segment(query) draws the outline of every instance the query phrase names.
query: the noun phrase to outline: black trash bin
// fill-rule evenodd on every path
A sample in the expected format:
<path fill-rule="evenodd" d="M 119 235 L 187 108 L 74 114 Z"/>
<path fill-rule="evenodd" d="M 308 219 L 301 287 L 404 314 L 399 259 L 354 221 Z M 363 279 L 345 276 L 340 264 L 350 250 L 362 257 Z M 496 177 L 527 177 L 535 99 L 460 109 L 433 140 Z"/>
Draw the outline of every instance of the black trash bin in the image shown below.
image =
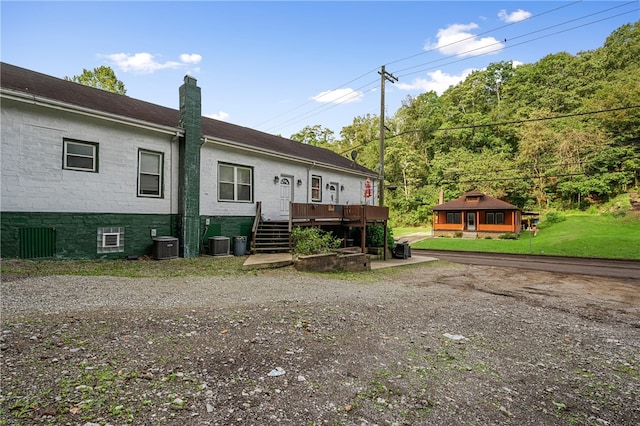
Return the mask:
<path fill-rule="evenodd" d="M 394 248 L 393 257 L 401 259 L 406 259 L 410 257 L 411 257 L 411 249 L 408 242 L 398 242 Z"/>
<path fill-rule="evenodd" d="M 233 247 L 233 254 L 236 256 L 242 256 L 246 254 L 247 237 L 245 236 L 237 236 L 233 238 L 234 242 Z"/>

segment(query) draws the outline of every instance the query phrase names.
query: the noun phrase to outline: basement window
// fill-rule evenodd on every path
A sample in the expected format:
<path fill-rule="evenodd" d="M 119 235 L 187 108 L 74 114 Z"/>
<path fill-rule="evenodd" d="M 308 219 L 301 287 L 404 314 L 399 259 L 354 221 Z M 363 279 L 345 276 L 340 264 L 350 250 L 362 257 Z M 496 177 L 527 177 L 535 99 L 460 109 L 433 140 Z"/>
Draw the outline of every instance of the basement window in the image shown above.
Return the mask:
<path fill-rule="evenodd" d="M 103 227 L 97 229 L 97 253 L 113 253 L 124 252 L 124 239 L 125 227 Z"/>

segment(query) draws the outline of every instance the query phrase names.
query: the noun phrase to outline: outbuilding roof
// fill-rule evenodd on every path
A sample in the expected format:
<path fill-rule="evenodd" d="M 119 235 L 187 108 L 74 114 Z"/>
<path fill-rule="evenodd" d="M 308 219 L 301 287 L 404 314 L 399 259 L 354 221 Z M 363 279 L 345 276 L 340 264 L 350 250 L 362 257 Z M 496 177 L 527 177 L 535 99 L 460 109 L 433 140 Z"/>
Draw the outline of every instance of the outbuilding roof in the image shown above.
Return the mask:
<path fill-rule="evenodd" d="M 140 121 L 153 125 L 174 128 L 178 131 L 182 130 L 179 126 L 179 111 L 177 110 L 73 82 L 1 62 L 0 67 L 0 85 L 4 91 L 18 92 L 38 98 L 43 98 L 55 102 L 71 105 L 85 109 Z M 210 140 L 230 143 L 250 149 L 265 152 L 277 153 L 301 160 L 349 170 L 368 176 L 377 177 L 377 173 L 358 164 L 353 161 L 330 150 L 313 146 L 245 127 L 202 116 L 202 136 Z M 176 100 L 178 95 L 176 89 Z"/>
<path fill-rule="evenodd" d="M 451 211 L 474 210 L 520 210 L 518 207 L 506 202 L 489 196 L 477 190 L 473 190 L 464 194 L 458 198 L 442 204 L 433 207 L 432 211 Z"/>

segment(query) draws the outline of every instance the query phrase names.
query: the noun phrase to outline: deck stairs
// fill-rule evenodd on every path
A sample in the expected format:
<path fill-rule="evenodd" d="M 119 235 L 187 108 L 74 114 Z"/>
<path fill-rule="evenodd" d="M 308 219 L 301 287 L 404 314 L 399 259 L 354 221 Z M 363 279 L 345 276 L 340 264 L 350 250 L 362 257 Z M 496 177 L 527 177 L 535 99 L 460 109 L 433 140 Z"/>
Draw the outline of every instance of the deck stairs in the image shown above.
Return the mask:
<path fill-rule="evenodd" d="M 253 245 L 254 253 L 286 253 L 290 251 L 290 240 L 289 225 L 288 221 L 266 221 L 260 220 L 256 232 L 255 238 Z"/>

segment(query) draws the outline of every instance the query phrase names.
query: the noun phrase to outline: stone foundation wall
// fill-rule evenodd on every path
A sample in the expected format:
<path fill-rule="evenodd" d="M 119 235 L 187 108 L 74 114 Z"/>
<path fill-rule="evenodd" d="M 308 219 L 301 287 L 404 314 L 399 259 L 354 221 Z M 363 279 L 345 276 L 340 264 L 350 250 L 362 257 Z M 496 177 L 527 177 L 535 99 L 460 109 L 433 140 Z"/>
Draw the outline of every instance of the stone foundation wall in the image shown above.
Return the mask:
<path fill-rule="evenodd" d="M 303 256 L 298 257 L 294 263 L 295 269 L 300 271 L 311 272 L 347 271 L 351 272 L 366 271 L 371 269 L 371 262 L 368 255 L 361 253 L 337 254 L 339 253 L 327 253 L 315 255 Z"/>

